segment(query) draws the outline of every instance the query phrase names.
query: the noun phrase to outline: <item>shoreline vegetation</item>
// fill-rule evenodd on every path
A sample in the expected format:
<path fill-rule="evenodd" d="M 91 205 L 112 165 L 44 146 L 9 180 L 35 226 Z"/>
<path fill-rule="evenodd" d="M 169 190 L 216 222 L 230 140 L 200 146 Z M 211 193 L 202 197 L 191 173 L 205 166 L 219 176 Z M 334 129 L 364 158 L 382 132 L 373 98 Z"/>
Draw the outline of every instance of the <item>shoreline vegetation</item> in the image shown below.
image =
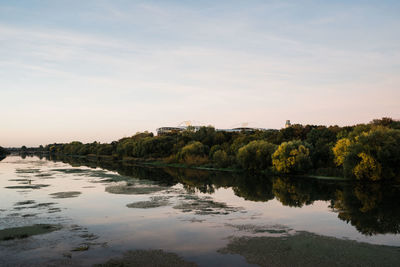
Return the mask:
<path fill-rule="evenodd" d="M 155 136 L 149 132 L 144 132 L 109 143 L 102 143 L 96 142 L 84 144 L 77 141 L 64 144 L 50 144 L 33 148 L 22 147 L 18 149 L 8 149 L 21 155 L 32 154 L 37 154 L 53 156 L 59 155 L 85 158 L 92 161 L 115 161 L 127 164 L 141 164 L 164 167 L 180 167 L 210 170 L 263 173 L 277 175 L 305 176 L 320 179 L 343 179 L 365 181 L 400 181 L 400 121 L 389 118 L 374 119 L 370 123 L 341 127 L 337 126 L 305 125 L 296 124 L 280 130 L 270 130 L 246 132 L 221 132 L 210 126 L 201 128 L 197 130 L 189 128 L 182 132 L 176 132 Z"/>
<path fill-rule="evenodd" d="M 10 152 L 6 149 L 0 146 L 0 161 L 5 158 L 9 153 L 10 155 Z"/>

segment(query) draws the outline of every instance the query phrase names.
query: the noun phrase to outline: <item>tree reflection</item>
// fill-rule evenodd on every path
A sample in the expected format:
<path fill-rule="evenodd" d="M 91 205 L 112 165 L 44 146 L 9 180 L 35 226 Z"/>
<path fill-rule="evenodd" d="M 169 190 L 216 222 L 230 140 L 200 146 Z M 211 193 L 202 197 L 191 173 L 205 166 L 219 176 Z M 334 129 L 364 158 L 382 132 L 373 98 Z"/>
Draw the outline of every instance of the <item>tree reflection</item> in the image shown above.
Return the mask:
<path fill-rule="evenodd" d="M 275 198 L 285 206 L 294 207 L 301 207 L 312 204 L 317 200 L 329 201 L 333 212 L 338 213 L 338 218 L 352 225 L 360 232 L 365 235 L 370 235 L 390 233 L 400 233 L 400 186 L 391 184 L 375 183 L 354 183 L 313 179 L 302 177 L 272 177 L 264 175 L 253 175 L 245 173 L 222 172 L 170 167 L 166 168 L 135 165 L 125 165 L 119 162 L 101 161 L 89 161 L 83 158 L 64 157 L 51 159 L 55 161 L 62 161 L 73 166 L 88 166 L 93 168 L 98 167 L 116 172 L 125 177 L 131 177 L 150 180 L 160 185 L 171 186 L 181 184 L 186 191 L 191 193 L 198 192 L 213 194 L 218 188 L 231 188 L 236 195 L 246 200 L 253 201 L 267 202 Z"/>
<path fill-rule="evenodd" d="M 390 233 L 400 233 L 400 189 L 398 186 L 381 184 L 354 184 L 356 185 L 347 186 L 341 191 L 337 192 L 333 207 L 334 211 L 338 212 L 338 218 L 351 224 L 360 232 L 366 235 L 370 235 Z"/>
<path fill-rule="evenodd" d="M 247 175 L 239 175 L 235 180 L 235 182 L 232 188 L 235 194 L 236 195 L 245 199 L 246 200 L 257 201 L 261 201 L 266 202 L 273 199 L 274 195 L 272 191 L 272 180 L 268 177 L 259 175 L 250 177 Z"/>
<path fill-rule="evenodd" d="M 312 179 L 300 179 L 297 177 L 293 178 L 289 177 L 276 177 L 273 182 L 273 194 L 275 195 L 276 199 L 280 201 L 283 205 L 293 207 L 301 207 L 304 205 L 309 205 L 318 200 L 323 200 L 327 201 L 331 200 L 334 195 L 334 193 L 340 185 L 338 183 L 324 182 L 318 180 Z"/>

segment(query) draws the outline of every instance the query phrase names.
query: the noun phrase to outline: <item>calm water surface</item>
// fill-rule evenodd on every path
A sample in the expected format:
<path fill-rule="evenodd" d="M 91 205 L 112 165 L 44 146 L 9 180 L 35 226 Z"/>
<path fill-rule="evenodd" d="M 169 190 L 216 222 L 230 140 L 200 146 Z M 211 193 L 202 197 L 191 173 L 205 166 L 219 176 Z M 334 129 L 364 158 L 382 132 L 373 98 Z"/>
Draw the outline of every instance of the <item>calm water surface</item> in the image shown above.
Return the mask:
<path fill-rule="evenodd" d="M 311 179 L 267 177 L 254 177 L 238 174 L 167 168 L 156 168 L 86 163 L 70 159 L 55 161 L 30 157 L 10 156 L 0 162 L 0 229 L 46 223 L 61 225 L 61 230 L 17 240 L 0 241 L 0 265 L 62 264 L 87 265 L 105 262 L 111 258 L 118 257 L 128 250 L 145 249 L 159 249 L 176 254 L 188 261 L 194 262 L 201 266 L 242 266 L 249 265 L 244 257 L 237 254 L 223 254 L 217 251 L 226 246 L 231 236 L 280 236 L 305 231 L 325 236 L 391 246 L 400 246 L 400 201 L 399 187 L 392 185 L 361 185 Z M 85 251 L 72 251 L 84 247 Z"/>

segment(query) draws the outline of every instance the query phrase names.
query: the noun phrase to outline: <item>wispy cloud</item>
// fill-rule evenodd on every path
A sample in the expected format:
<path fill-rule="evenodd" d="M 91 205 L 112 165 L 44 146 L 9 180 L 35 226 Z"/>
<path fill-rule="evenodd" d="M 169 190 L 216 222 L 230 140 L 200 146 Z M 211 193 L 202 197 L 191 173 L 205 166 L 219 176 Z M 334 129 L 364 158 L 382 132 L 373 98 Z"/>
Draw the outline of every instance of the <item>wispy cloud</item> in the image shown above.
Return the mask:
<path fill-rule="evenodd" d="M 39 17 L 34 14 L 53 11 L 44 5 L 36 7 L 32 15 L 22 6 L 0 7 L 0 57 L 0 97 L 7 100 L 4 107 L 10 115 L 0 119 L 0 123 L 10 130 L 0 132 L 0 140 L 6 140 L 10 144 L 19 144 L 24 137 L 9 132 L 27 132 L 36 121 L 35 139 L 44 143 L 55 133 L 48 128 L 57 121 L 59 141 L 68 139 L 72 127 L 82 128 L 82 140 L 89 140 L 101 130 L 101 140 L 108 141 L 130 131 L 152 130 L 164 123 L 191 119 L 226 127 L 242 121 L 252 121 L 267 127 L 280 127 L 285 119 L 306 123 L 341 124 L 364 121 L 383 115 L 400 117 L 400 111 L 395 101 L 400 97 L 400 37 L 396 34 L 400 19 L 386 15 L 393 11 L 385 9 L 385 14 L 370 7 L 361 8 L 350 4 L 322 5 L 316 12 L 307 5 L 300 5 L 296 2 L 256 2 L 251 5 L 245 2 L 200 4 L 184 4 L 177 2 L 135 2 L 95 1 L 91 5 L 73 6 L 61 3 L 56 5 L 57 15 Z M 5 8 L 15 17 L 5 16 Z M 364 16 L 376 24 L 366 23 Z"/>

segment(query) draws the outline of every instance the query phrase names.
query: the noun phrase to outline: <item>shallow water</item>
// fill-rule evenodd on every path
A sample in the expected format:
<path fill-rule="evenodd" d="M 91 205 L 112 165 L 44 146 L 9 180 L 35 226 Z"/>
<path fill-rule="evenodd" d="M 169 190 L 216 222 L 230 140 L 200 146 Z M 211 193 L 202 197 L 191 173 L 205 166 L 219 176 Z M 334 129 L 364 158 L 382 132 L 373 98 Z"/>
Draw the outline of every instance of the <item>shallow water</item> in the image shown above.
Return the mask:
<path fill-rule="evenodd" d="M 177 254 L 185 260 L 203 266 L 241 266 L 250 265 L 244 256 L 233 253 L 221 253 L 233 237 L 276 237 L 289 236 L 303 231 L 329 237 L 390 246 L 400 246 L 400 188 L 395 185 L 362 185 L 331 181 L 301 178 L 258 177 L 218 172 L 199 171 L 186 169 L 158 168 L 92 163 L 70 158 L 54 161 L 32 157 L 25 158 L 10 156 L 0 162 L 0 231 L 9 228 L 39 224 L 61 225 L 61 229 L 53 232 L 19 239 L 0 241 L 0 265 L 88 265 L 105 262 L 111 258 L 121 257 L 125 252 L 132 250 L 160 249 Z"/>

